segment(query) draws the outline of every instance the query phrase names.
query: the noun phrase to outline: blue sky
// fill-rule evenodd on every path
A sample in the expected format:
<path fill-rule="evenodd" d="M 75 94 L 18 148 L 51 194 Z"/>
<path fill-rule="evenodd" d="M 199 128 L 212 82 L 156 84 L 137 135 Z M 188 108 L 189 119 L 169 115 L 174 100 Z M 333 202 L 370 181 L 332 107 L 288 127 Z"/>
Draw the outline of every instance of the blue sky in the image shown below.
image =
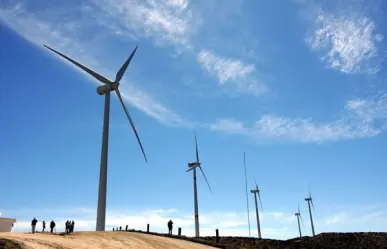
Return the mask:
<path fill-rule="evenodd" d="M 117 97 L 112 98 L 111 105 L 107 207 L 107 229 L 123 224 L 143 230 L 150 221 L 152 230 L 163 231 L 171 217 L 187 236 L 194 233 L 192 173 L 185 173 L 188 163 L 195 159 L 193 128 L 197 133 L 203 168 L 214 191 L 210 193 L 202 176 L 198 177 L 199 210 L 202 235 L 212 235 L 217 227 L 222 235 L 248 236 L 242 152 L 246 152 L 249 188 L 253 188 L 253 175 L 258 180 L 263 201 L 262 236 L 266 238 L 287 238 L 298 236 L 295 214 L 299 203 L 305 222 L 304 234 L 311 235 L 305 200 L 310 184 L 316 208 L 314 216 L 317 233 L 329 231 L 387 231 L 386 162 L 385 155 L 387 108 L 385 24 L 386 4 L 382 0 L 368 1 L 309 1 L 305 0 L 269 1 L 140 0 L 26 1 L 5 0 L 0 4 L 1 92 L 1 137 L 0 141 L 2 173 L 0 210 L 5 217 L 17 218 L 16 231 L 26 231 L 33 215 L 41 221 L 55 219 L 62 230 L 65 219 L 75 219 L 80 230 L 93 230 L 95 226 L 104 99 L 96 93 L 97 82 L 44 48 L 41 44 L 47 44 L 112 79 L 135 46 L 139 48 L 124 77 L 120 89 L 134 120 L 149 160 L 146 164 Z M 252 235 L 256 236 L 255 213 L 251 212 Z M 249 194 L 251 211 L 253 211 L 253 196 Z"/>

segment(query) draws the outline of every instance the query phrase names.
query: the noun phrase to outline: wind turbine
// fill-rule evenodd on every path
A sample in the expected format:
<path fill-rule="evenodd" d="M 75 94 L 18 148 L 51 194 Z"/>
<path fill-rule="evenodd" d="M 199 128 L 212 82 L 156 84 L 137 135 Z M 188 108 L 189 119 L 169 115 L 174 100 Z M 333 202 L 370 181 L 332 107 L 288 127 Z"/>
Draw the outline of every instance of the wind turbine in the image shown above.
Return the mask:
<path fill-rule="evenodd" d="M 112 81 L 86 67 L 63 54 L 45 45 L 43 46 L 45 47 L 79 67 L 102 83 L 104 84 L 97 87 L 97 93 L 100 95 L 105 95 L 104 117 L 101 156 L 100 173 L 99 184 L 98 203 L 96 223 L 96 231 L 105 231 L 106 205 L 107 177 L 108 151 L 109 121 L 110 103 L 110 92 L 115 91 L 120 101 L 137 139 L 146 162 L 147 160 L 144 150 L 134 124 L 129 112 L 122 99 L 120 92 L 118 88 L 121 80 L 128 66 L 136 52 L 137 46 L 136 47 L 117 73 L 114 81 Z"/>
<path fill-rule="evenodd" d="M 259 216 L 258 208 L 257 195 L 258 195 L 259 200 L 261 204 L 261 209 L 263 212 L 263 208 L 261 199 L 260 195 L 260 191 L 256 182 L 255 177 L 254 179 L 256 187 L 255 189 L 251 190 L 251 193 L 253 193 L 255 198 L 256 215 L 257 221 L 258 234 L 258 238 L 260 239 L 262 238 L 261 233 L 260 223 Z"/>
<path fill-rule="evenodd" d="M 300 211 L 299 204 L 298 206 L 298 212 L 294 214 L 296 215 L 294 216 L 297 216 L 298 225 L 300 238 L 302 237 L 301 229 L 300 224 L 300 218 L 301 220 L 304 225 L 303 221 Z"/>
<path fill-rule="evenodd" d="M 315 231 L 313 221 L 311 209 L 311 205 L 309 204 L 312 204 L 313 210 L 314 211 L 315 211 L 313 202 L 310 190 L 309 188 L 309 197 L 305 198 L 305 201 L 309 202 L 308 203 L 308 205 L 310 217 L 311 224 L 313 237 L 314 235 L 315 237 Z"/>
<path fill-rule="evenodd" d="M 198 205 L 197 191 L 196 174 L 196 168 L 199 168 L 203 175 L 211 192 L 211 188 L 202 168 L 199 159 L 198 147 L 197 142 L 196 134 L 194 131 L 196 150 L 196 162 L 188 163 L 188 165 L 189 169 L 186 172 L 193 170 L 194 190 L 194 207 L 195 227 L 195 237 L 199 237 L 199 224 Z"/>

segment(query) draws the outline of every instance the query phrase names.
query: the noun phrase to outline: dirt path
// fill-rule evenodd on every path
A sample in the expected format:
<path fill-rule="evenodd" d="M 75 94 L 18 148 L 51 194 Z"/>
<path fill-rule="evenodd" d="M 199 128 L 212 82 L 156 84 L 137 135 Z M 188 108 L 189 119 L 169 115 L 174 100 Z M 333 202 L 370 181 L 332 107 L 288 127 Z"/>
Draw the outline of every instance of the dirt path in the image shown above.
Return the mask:
<path fill-rule="evenodd" d="M 33 249 L 37 248 L 42 249 L 74 249 L 72 248 L 87 249 L 91 248 L 100 249 L 136 248 L 151 249 L 155 248 L 160 249 L 197 249 L 201 248 L 206 249 L 214 248 L 182 240 L 145 234 L 126 232 L 77 232 L 71 235 L 63 236 L 58 234 L 40 233 L 30 234 L 32 233 L 19 233 L 13 232 L 11 233 L 0 233 L 0 238 L 6 238 L 18 242 L 26 249 Z"/>

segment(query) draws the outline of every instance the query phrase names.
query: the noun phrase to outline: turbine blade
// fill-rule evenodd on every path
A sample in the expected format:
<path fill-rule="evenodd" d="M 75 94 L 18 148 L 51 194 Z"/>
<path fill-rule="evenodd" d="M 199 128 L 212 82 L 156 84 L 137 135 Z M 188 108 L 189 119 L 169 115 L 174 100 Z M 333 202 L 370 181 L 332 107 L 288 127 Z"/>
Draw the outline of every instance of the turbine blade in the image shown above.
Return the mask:
<path fill-rule="evenodd" d="M 138 142 L 142 151 L 145 160 L 147 163 L 147 158 L 144 151 L 143 147 L 137 132 L 135 126 L 131 117 L 126 106 L 123 101 L 119 90 L 120 89 L 116 88 L 115 91 L 122 105 L 128 119 L 136 136 Z"/>
<path fill-rule="evenodd" d="M 185 171 L 188 172 L 192 170 L 197 167 L 196 165 L 192 167 Z"/>
<path fill-rule="evenodd" d="M 314 213 L 315 212 L 315 208 L 313 203 L 313 199 L 311 199 L 311 202 Z"/>
<path fill-rule="evenodd" d="M 305 228 L 305 227 L 302 217 L 301 213 L 299 213 L 299 214 L 301 221 L 302 224 L 304 228 Z"/>
<path fill-rule="evenodd" d="M 260 195 L 260 191 L 258 191 L 258 195 L 261 206 L 261 210 L 263 213 L 263 205 Z M 258 187 L 257 186 L 257 188 L 258 188 Z"/>
<path fill-rule="evenodd" d="M 254 181 L 256 186 L 256 190 L 258 190 L 258 187 L 255 177 L 253 176 Z"/>
<path fill-rule="evenodd" d="M 99 81 L 105 84 L 111 84 L 111 81 L 106 78 L 103 76 L 86 67 L 72 59 L 65 55 L 45 45 L 42 45 L 45 47 L 62 57 L 74 64 L 85 71 L 86 72 L 95 78 Z"/>
<path fill-rule="evenodd" d="M 198 164 L 200 162 L 199 159 L 198 147 L 196 134 L 194 130 L 195 143 L 196 149 L 196 158 Z"/>
<path fill-rule="evenodd" d="M 300 212 L 299 203 L 298 206 L 298 213 L 301 214 Z"/>
<path fill-rule="evenodd" d="M 202 173 L 206 181 L 211 193 L 212 193 L 212 191 L 209 183 L 203 170 L 202 171 L 202 167 L 200 165 L 198 166 Z"/>
<path fill-rule="evenodd" d="M 117 72 L 115 80 L 116 83 L 120 83 L 119 82 L 122 78 L 127 68 L 135 54 L 138 47 L 137 45 L 136 47 L 131 54 L 124 64 L 122 66 L 118 72 Z"/>

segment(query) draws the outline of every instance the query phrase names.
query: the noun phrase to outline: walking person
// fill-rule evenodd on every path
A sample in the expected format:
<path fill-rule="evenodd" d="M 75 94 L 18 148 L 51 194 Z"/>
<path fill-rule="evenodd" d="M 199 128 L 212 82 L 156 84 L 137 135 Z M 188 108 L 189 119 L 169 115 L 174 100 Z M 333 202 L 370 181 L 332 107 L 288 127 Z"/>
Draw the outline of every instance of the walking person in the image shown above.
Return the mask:
<path fill-rule="evenodd" d="M 52 220 L 50 224 L 51 233 L 53 233 L 53 231 L 56 225 L 54 221 Z"/>
<path fill-rule="evenodd" d="M 37 221 L 38 220 L 34 217 L 31 223 L 32 231 L 33 235 L 35 233 L 35 229 Z"/>
<path fill-rule="evenodd" d="M 46 222 L 44 220 L 42 223 L 43 228 L 42 233 L 45 231 L 46 226 Z"/>
<path fill-rule="evenodd" d="M 168 234 L 171 235 L 172 235 L 173 223 L 171 219 L 168 223 L 168 230 L 169 230 Z"/>

